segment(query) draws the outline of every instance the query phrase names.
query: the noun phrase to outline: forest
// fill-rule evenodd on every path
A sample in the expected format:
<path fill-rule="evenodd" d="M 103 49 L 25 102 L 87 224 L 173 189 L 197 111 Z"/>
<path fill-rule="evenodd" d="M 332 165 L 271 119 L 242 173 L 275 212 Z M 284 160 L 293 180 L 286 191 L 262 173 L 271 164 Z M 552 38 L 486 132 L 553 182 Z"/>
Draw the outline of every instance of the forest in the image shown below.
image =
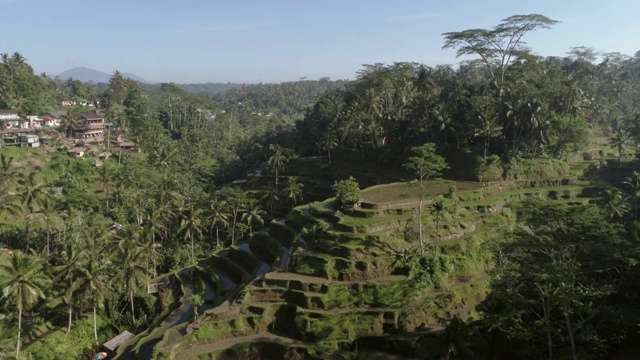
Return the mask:
<path fill-rule="evenodd" d="M 539 56 L 525 44 L 528 32 L 552 32 L 557 21 L 539 14 L 513 15 L 493 27 L 443 33 L 443 47 L 474 58 L 453 66 L 403 62 L 363 65 L 354 80 L 317 80 L 222 87 L 172 84 L 142 85 L 116 71 L 108 84 L 90 84 L 36 73 L 20 53 L 2 54 L 0 65 L 0 109 L 14 109 L 23 117 L 62 109 L 68 113 L 59 129 L 41 131 L 51 141 L 43 148 L 0 147 L 0 357 L 22 359 L 91 359 L 106 341 L 126 330 L 138 336 L 112 354 L 117 358 L 203 358 L 248 359 L 269 357 L 292 359 L 364 358 L 378 351 L 402 358 L 467 359 L 632 359 L 638 352 L 638 296 L 640 169 L 640 51 L 633 56 L 574 46 L 563 57 Z M 96 168 L 88 158 L 69 157 L 64 138 L 78 126 L 83 107 L 60 106 L 61 100 L 99 99 L 98 111 L 111 126 L 112 136 L 134 141 L 137 151 L 112 148 L 108 142 L 83 142 L 112 155 Z M 246 347 L 194 349 L 222 339 L 248 336 Z M 312 299 L 301 305 L 288 296 L 264 306 L 273 292 L 293 290 Z M 169 323 L 179 309 L 188 309 L 188 321 Z M 322 278 L 323 290 L 314 290 L 312 277 Z M 148 289 L 159 284 L 166 289 L 155 293 Z M 251 336 L 268 333 L 263 341 Z"/>

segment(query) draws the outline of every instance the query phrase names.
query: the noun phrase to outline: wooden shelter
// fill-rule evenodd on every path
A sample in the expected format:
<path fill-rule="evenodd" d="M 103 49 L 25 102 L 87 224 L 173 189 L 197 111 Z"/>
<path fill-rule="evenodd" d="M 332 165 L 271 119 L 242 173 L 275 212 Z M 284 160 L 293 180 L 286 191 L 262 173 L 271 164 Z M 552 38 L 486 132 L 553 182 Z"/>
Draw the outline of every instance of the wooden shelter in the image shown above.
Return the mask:
<path fill-rule="evenodd" d="M 115 350 L 122 344 L 126 342 L 135 337 L 136 335 L 126 330 L 104 343 L 102 347 L 108 352 L 109 356 L 113 356 L 115 354 Z"/>

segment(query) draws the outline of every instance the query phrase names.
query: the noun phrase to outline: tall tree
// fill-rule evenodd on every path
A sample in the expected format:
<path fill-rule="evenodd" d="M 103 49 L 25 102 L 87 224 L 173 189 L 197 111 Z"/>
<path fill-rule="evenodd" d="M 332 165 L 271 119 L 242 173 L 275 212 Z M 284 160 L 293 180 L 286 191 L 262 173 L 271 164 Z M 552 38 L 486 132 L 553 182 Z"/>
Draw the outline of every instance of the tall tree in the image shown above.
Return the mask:
<path fill-rule="evenodd" d="M 427 180 L 442 173 L 442 171 L 448 168 L 445 160 L 442 156 L 435 154 L 436 148 L 434 143 L 426 143 L 420 146 L 412 148 L 413 156 L 409 157 L 404 165 L 408 169 L 418 176 L 420 189 L 421 189 L 418 211 L 419 229 L 419 236 L 421 257 L 424 257 L 424 241 L 423 236 L 422 209 L 424 200 L 425 188 Z"/>
<path fill-rule="evenodd" d="M 478 55 L 484 65 L 490 79 L 496 90 L 498 97 L 503 96 L 507 70 L 512 61 L 519 55 L 527 51 L 523 37 L 529 32 L 542 29 L 548 29 L 559 22 L 542 15 L 536 14 L 514 15 L 502 20 L 498 25 L 489 30 L 485 29 L 471 29 L 458 32 L 448 32 L 443 34 L 445 41 L 444 49 L 457 49 L 457 56 L 472 55 Z"/>
<path fill-rule="evenodd" d="M 2 297 L 14 303 L 18 311 L 18 332 L 16 350 L 16 358 L 19 358 L 21 339 L 22 315 L 24 308 L 29 306 L 40 298 L 44 298 L 43 286 L 46 280 L 41 270 L 44 263 L 43 259 L 26 255 L 19 251 L 14 251 L 7 263 L 0 263 L 0 287 L 2 290 Z"/>

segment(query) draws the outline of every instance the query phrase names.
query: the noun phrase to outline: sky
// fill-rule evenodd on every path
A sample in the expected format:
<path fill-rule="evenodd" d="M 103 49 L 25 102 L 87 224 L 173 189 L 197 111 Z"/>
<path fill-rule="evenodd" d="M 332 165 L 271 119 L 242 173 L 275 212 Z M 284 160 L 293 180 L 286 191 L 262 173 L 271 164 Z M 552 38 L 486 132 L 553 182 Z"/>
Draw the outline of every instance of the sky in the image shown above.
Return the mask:
<path fill-rule="evenodd" d="M 632 55 L 640 49 L 640 21 L 636 20 L 640 9 L 639 0 L 537 0 L 533 1 L 499 0 L 160 0 L 0 0 L 0 53 L 20 52 L 38 73 L 56 75 L 70 68 L 82 66 L 110 73 L 116 70 L 135 74 L 154 82 L 198 83 L 211 82 L 237 82 L 248 83 L 294 81 L 302 77 L 309 78 L 353 79 L 363 64 L 411 61 L 430 65 L 459 63 L 454 50 L 444 50 L 442 33 L 477 28 L 491 28 L 510 15 L 538 13 L 562 22 L 550 29 L 527 34 L 525 40 L 535 53 L 546 56 L 564 56 L 572 46 L 586 46 L 602 51 Z"/>

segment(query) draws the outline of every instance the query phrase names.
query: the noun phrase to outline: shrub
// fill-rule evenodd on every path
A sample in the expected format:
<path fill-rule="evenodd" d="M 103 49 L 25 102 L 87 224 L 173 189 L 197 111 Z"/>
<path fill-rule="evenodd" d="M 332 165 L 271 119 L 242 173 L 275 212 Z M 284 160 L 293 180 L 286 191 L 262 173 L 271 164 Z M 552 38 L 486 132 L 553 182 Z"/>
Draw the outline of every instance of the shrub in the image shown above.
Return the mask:
<path fill-rule="evenodd" d="M 566 162 L 555 159 L 513 159 L 507 166 L 507 180 L 544 180 L 569 176 L 570 172 L 570 167 Z"/>
<path fill-rule="evenodd" d="M 339 207 L 345 205 L 350 205 L 354 204 L 359 201 L 360 197 L 360 191 L 359 184 L 353 176 L 350 176 L 348 179 L 335 182 L 332 188 L 336 195 L 336 201 Z"/>

